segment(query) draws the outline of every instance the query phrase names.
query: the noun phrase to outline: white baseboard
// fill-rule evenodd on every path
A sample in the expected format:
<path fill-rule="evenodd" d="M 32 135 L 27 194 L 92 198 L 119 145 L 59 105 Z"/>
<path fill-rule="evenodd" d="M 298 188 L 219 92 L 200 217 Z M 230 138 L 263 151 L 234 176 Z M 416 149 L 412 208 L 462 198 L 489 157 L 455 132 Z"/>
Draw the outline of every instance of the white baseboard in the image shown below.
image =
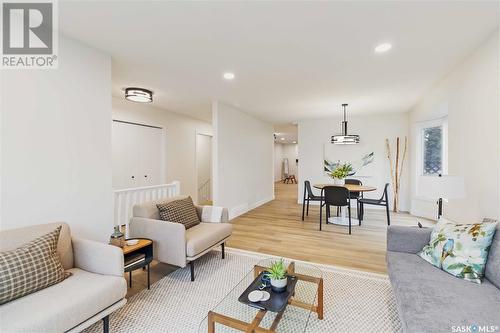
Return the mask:
<path fill-rule="evenodd" d="M 425 210 L 413 209 L 411 209 L 410 212 L 411 215 L 418 217 L 420 217 L 432 220 L 437 221 L 435 214 L 428 214 L 430 213 Z"/>
<path fill-rule="evenodd" d="M 266 203 L 275 199 L 274 194 L 273 196 L 257 201 L 258 202 L 247 204 L 249 203 L 242 204 L 235 207 L 229 208 L 229 220 L 231 220 L 245 213 L 262 205 Z"/>

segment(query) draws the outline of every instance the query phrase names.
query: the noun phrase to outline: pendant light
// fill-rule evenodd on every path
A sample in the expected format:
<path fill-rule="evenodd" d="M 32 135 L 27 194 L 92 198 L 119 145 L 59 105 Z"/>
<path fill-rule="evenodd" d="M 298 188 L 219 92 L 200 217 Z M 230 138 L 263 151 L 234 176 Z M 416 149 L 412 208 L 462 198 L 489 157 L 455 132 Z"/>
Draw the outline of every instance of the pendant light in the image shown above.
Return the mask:
<path fill-rule="evenodd" d="M 346 114 L 346 107 L 349 105 L 345 103 L 343 105 L 342 103 L 343 111 L 343 120 L 341 124 L 341 128 L 342 134 L 340 135 L 335 135 L 331 137 L 331 143 L 336 144 L 355 144 L 359 143 L 360 137 L 359 139 L 359 135 L 348 135 L 348 128 L 347 123 L 348 125 Z"/>

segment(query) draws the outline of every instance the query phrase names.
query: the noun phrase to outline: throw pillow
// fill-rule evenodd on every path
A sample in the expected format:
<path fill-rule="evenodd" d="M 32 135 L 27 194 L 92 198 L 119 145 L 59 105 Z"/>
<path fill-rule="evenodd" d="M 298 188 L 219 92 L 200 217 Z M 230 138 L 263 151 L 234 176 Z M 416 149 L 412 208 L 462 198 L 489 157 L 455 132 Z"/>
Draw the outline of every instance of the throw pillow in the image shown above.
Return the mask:
<path fill-rule="evenodd" d="M 58 226 L 55 230 L 32 241 L 14 250 L 2 252 L 0 254 L 0 305 L 35 292 L 60 282 L 71 274 L 65 272 L 57 252 L 57 247 L 61 226 Z"/>
<path fill-rule="evenodd" d="M 481 283 L 483 277 L 489 251 L 495 231 L 496 222 L 487 222 L 471 224 L 458 224 L 442 218 L 434 227 L 429 244 L 424 247 L 419 256 L 433 265 L 455 276 L 471 282 Z"/>
<path fill-rule="evenodd" d="M 186 229 L 193 227 L 199 224 L 200 220 L 197 213 L 196 208 L 194 205 L 191 197 L 189 197 L 184 199 L 176 200 L 161 204 L 156 204 L 159 211 L 160 218 L 165 221 L 171 222 L 180 223 L 184 225 Z"/>

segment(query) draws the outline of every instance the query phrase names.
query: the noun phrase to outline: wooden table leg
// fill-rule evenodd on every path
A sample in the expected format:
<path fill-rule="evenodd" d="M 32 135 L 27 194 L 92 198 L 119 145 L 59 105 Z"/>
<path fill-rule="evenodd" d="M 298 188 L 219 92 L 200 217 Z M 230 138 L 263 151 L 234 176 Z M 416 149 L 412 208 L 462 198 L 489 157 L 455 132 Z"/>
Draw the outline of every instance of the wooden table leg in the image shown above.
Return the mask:
<path fill-rule="evenodd" d="M 323 318 L 324 307 L 323 302 L 323 278 L 320 278 L 318 284 L 318 298 L 317 296 L 318 302 L 317 309 L 318 319 L 322 320 Z"/>
<path fill-rule="evenodd" d="M 208 316 L 208 333 L 215 333 L 215 327 L 214 316 L 212 311 L 209 311 Z"/>
<path fill-rule="evenodd" d="M 287 270 L 288 275 L 294 275 L 295 273 L 295 263 L 293 260 L 292 263 L 291 261 L 288 267 Z"/>

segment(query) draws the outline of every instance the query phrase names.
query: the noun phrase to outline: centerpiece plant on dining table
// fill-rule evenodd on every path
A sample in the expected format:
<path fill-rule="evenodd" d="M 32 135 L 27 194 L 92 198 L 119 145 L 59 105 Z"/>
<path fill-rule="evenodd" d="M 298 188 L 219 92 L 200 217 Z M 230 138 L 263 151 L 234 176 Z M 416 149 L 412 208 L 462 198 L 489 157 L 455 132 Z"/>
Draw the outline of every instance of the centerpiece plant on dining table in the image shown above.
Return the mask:
<path fill-rule="evenodd" d="M 342 163 L 337 166 L 330 174 L 330 175 L 334 180 L 334 184 L 337 185 L 345 185 L 345 178 L 349 176 L 353 169 L 352 165 L 349 163 Z"/>

